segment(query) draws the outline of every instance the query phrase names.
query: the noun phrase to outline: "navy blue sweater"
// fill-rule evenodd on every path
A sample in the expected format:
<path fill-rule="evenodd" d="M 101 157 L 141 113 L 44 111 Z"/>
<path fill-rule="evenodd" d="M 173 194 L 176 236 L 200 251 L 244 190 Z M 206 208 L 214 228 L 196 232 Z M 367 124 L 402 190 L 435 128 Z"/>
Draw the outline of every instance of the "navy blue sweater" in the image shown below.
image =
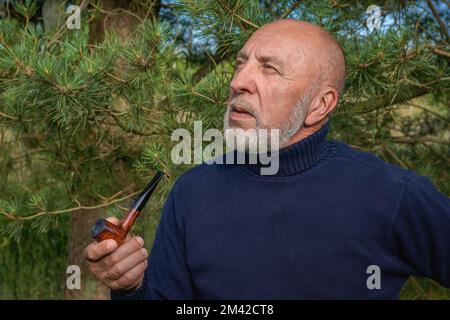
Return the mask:
<path fill-rule="evenodd" d="M 329 128 L 327 124 L 318 131 L 295 144 L 281 150 L 279 171 L 275 176 L 260 175 L 259 165 L 202 164 L 180 176 L 170 193 L 164 207 L 142 286 L 131 292 L 112 291 L 112 299 L 351 299 L 398 298 L 400 289 L 410 275 L 429 277 L 450 288 L 450 201 L 447 196 L 437 191 L 427 178 L 384 162 L 374 155 L 356 150 L 342 143 L 325 139 Z M 368 278 L 377 272 L 367 268 L 375 265 L 380 269 L 379 289 L 367 287 Z"/>

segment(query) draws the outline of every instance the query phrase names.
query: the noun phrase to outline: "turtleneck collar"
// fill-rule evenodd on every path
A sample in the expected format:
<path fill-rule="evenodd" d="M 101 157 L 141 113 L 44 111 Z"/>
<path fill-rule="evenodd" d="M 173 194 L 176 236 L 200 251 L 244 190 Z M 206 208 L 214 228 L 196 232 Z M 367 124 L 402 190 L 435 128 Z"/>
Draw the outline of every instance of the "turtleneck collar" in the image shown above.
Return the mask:
<path fill-rule="evenodd" d="M 334 144 L 329 141 L 325 140 L 325 138 L 329 130 L 329 121 L 318 130 L 312 134 L 293 144 L 279 150 L 278 154 L 279 164 L 279 168 L 275 176 L 287 176 L 297 174 L 310 168 L 322 160 L 331 156 L 334 149 Z M 243 165 L 259 175 L 261 172 L 261 168 L 268 167 L 272 164 L 265 165 L 259 161 L 255 164 L 245 164 Z"/>

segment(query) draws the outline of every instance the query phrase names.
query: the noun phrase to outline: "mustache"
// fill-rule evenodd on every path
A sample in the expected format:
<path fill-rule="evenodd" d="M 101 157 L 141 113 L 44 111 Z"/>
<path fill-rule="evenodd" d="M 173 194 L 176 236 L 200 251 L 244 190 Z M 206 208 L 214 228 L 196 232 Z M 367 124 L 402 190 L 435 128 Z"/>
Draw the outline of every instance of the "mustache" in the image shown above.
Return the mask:
<path fill-rule="evenodd" d="M 253 105 L 244 99 L 238 96 L 229 101 L 228 108 L 232 111 L 238 108 L 240 111 L 244 111 L 255 117 L 257 116 L 257 114 Z"/>

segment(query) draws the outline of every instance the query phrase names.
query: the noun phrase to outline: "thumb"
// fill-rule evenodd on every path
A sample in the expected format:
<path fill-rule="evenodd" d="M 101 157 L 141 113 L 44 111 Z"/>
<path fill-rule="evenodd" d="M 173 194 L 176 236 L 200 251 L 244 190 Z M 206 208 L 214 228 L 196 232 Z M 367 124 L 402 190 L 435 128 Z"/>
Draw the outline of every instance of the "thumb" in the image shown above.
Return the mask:
<path fill-rule="evenodd" d="M 117 226 L 119 226 L 121 224 L 121 220 L 120 220 L 115 217 L 110 217 L 106 218 L 106 220 L 112 223 Z"/>

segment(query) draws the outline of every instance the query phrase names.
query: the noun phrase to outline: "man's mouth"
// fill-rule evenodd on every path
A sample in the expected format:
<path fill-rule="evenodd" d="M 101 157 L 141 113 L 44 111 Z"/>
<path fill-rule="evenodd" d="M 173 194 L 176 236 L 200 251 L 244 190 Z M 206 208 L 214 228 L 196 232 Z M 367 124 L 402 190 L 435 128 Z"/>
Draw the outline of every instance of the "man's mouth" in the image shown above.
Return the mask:
<path fill-rule="evenodd" d="M 236 106 L 232 106 L 231 112 L 230 114 L 230 118 L 234 120 L 244 120 L 254 118 L 254 116 L 243 108 Z"/>

